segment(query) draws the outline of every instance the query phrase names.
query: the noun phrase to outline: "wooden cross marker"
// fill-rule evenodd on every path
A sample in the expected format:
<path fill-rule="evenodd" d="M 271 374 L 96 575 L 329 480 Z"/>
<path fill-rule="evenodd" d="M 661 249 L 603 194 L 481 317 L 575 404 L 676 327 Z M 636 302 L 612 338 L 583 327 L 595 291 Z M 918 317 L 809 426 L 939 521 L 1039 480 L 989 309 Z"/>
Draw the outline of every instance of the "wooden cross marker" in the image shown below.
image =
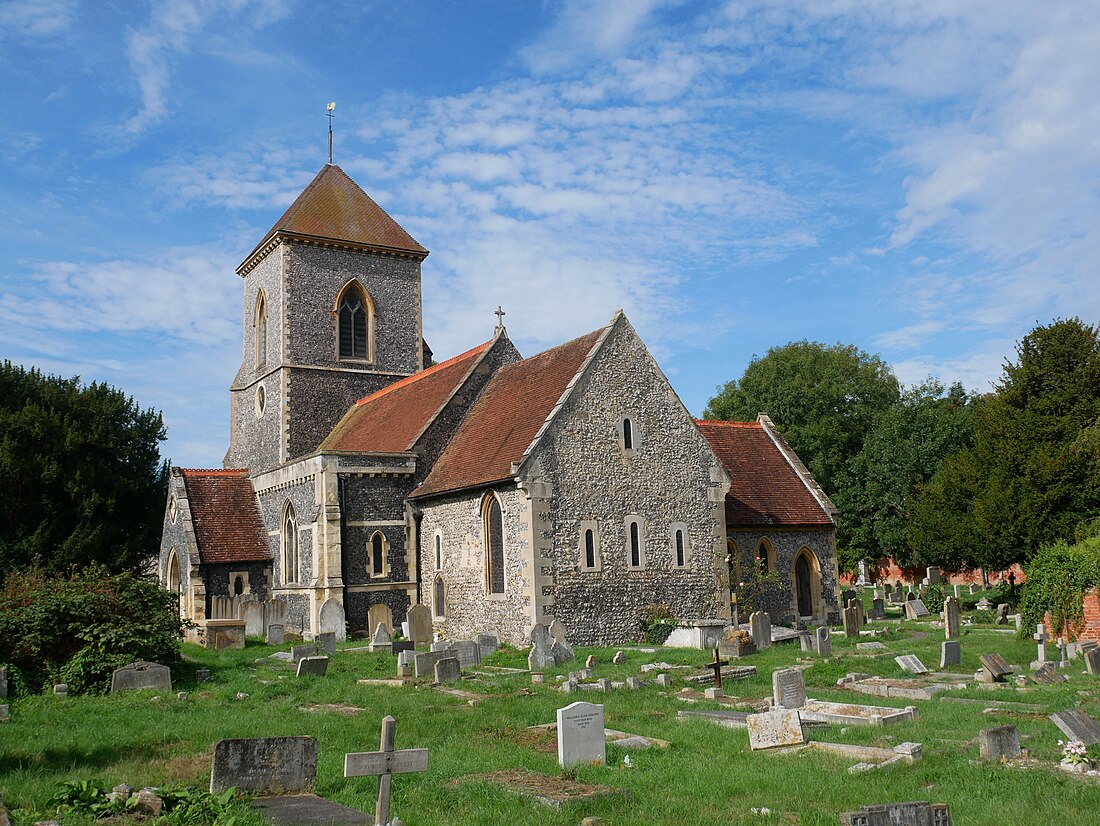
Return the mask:
<path fill-rule="evenodd" d="M 396 721 L 392 716 L 387 715 L 382 722 L 380 750 L 378 752 L 350 753 L 345 754 L 344 777 L 378 776 L 380 780 L 374 821 L 377 826 L 384 826 L 389 823 L 389 815 L 392 779 L 392 774 L 427 771 L 428 767 L 429 749 L 411 749 L 394 751 Z"/>
<path fill-rule="evenodd" d="M 704 666 L 714 671 L 715 681 L 715 686 L 720 689 L 722 685 L 721 668 L 726 665 L 731 661 L 721 661 L 719 658 L 719 650 L 716 646 L 713 651 L 713 661 Z"/>

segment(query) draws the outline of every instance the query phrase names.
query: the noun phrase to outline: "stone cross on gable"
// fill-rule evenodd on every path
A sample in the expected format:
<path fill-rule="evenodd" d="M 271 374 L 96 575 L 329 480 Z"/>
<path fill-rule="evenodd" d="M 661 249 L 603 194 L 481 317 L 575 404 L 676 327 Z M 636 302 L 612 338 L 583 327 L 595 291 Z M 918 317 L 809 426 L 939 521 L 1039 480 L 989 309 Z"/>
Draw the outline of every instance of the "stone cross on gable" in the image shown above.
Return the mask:
<path fill-rule="evenodd" d="M 399 773 L 421 772 L 428 770 L 429 749 L 411 749 L 394 751 L 396 721 L 392 716 L 387 715 L 382 722 L 380 751 L 376 752 L 354 753 L 345 753 L 344 777 L 376 776 L 380 778 L 374 823 L 381 825 L 390 823 L 389 812 L 391 795 L 392 775 Z"/>
<path fill-rule="evenodd" d="M 501 305 L 498 305 L 498 309 L 494 313 L 498 319 L 496 331 L 500 332 L 499 331 L 504 329 L 503 318 L 507 313 L 503 310 Z"/>

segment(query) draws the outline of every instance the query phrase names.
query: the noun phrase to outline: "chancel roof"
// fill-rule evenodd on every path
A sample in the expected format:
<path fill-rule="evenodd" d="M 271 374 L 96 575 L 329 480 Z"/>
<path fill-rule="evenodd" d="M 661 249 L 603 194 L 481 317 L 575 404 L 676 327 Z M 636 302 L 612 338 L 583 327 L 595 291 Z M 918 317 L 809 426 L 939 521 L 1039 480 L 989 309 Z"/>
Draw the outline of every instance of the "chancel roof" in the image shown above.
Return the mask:
<path fill-rule="evenodd" d="M 423 258 L 429 253 L 358 186 L 338 165 L 327 164 L 313 179 L 249 255 L 237 272 L 241 272 L 250 267 L 256 257 L 278 233 L 309 239 L 349 243 L 355 246 L 408 253 Z"/>
<path fill-rule="evenodd" d="M 491 483 L 513 477 L 512 464 L 520 461 L 606 328 L 602 328 L 524 360 L 500 368 L 490 381 L 423 483 L 411 495 L 417 497 Z"/>
<path fill-rule="evenodd" d="M 247 469 L 180 469 L 186 487 L 192 522 L 197 542 L 200 563 L 215 563 L 271 561 L 271 554 Z"/>
<path fill-rule="evenodd" d="M 493 344 L 492 339 L 468 351 L 394 383 L 358 401 L 345 415 L 320 446 L 320 451 L 351 451 L 393 453 L 411 451 L 420 435 L 460 386 Z"/>
<path fill-rule="evenodd" d="M 733 422 L 697 420 L 700 429 L 721 461 L 731 479 L 731 486 L 725 501 L 726 521 L 729 526 L 760 526 L 833 527 L 833 518 L 810 489 L 809 485 L 777 442 L 777 434 L 771 434 L 762 422 Z M 809 475 L 794 456 L 802 471 Z"/>

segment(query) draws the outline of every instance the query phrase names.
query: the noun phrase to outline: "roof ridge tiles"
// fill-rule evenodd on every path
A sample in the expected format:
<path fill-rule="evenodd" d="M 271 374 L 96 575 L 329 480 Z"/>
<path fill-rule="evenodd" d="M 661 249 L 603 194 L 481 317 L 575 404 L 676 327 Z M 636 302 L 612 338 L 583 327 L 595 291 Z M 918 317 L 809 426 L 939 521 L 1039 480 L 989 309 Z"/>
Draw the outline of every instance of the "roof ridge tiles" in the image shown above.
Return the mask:
<path fill-rule="evenodd" d="M 393 391 L 410 385 L 424 378 L 439 372 L 464 360 L 484 352 L 493 344 L 493 339 L 492 339 L 466 351 L 411 375 L 394 382 L 354 402 L 355 406 L 359 406 L 385 396 Z"/>
<path fill-rule="evenodd" d="M 247 468 L 181 468 L 179 470 L 183 473 L 188 475 L 219 476 L 248 476 L 251 471 Z"/>
<path fill-rule="evenodd" d="M 758 422 L 748 422 L 702 419 L 695 419 L 696 423 L 700 425 L 711 426 L 716 426 L 751 429 L 763 429 L 762 425 Z"/>

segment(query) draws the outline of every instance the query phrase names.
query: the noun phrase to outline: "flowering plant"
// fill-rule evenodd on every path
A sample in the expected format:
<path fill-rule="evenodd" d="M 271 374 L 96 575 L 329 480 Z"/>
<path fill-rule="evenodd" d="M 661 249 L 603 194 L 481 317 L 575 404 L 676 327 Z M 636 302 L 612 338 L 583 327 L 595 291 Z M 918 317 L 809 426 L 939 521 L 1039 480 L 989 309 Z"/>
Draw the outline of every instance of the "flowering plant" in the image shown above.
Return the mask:
<path fill-rule="evenodd" d="M 1065 741 L 1059 740 L 1058 745 L 1062 746 L 1062 762 L 1072 765 L 1088 764 L 1089 760 L 1087 753 L 1087 748 L 1082 741 Z"/>

